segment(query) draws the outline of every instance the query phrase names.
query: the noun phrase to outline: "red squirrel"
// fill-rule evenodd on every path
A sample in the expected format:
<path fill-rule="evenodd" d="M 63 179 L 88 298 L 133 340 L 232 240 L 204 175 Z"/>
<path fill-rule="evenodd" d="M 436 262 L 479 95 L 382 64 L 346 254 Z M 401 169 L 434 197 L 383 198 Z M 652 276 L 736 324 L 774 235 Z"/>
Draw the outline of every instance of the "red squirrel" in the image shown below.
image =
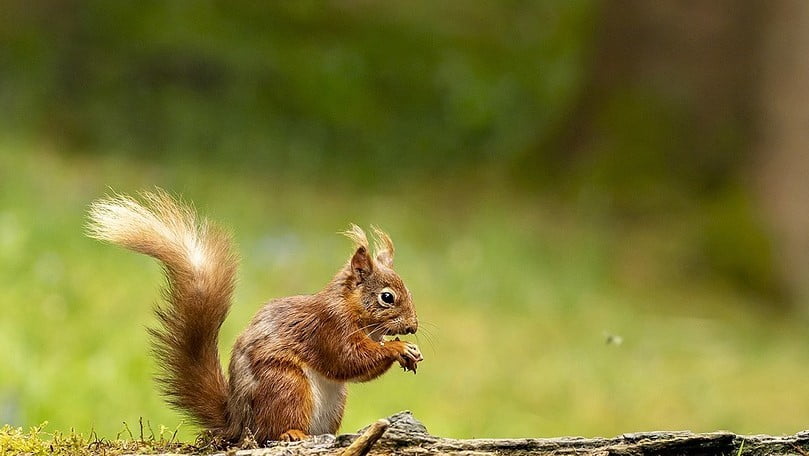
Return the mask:
<path fill-rule="evenodd" d="M 423 358 L 416 344 L 398 340 L 386 340 L 382 337 L 415 333 L 419 323 L 409 291 L 393 268 L 394 246 L 388 235 L 374 227 L 375 251 L 373 257 L 364 231 L 354 224 L 345 234 L 356 244 L 352 257 L 322 290 L 314 294 L 274 299 L 262 307 L 234 344 L 227 378 L 222 370 L 218 353 L 218 333 L 231 305 L 238 262 L 230 236 L 205 219 L 199 219 L 193 209 L 159 190 L 140 194 L 142 203 L 130 197 L 117 195 L 93 202 L 89 212 L 88 235 L 154 257 L 162 263 L 167 281 L 164 290 L 165 303 L 154 308 L 161 327 L 149 330 L 160 373 L 156 378 L 167 401 L 213 435 L 234 443 L 249 437 L 261 443 L 271 440 L 300 440 L 315 434 L 336 433 L 341 423 L 346 397 L 346 382 L 365 382 L 384 374 L 394 362 L 414 372 Z"/>

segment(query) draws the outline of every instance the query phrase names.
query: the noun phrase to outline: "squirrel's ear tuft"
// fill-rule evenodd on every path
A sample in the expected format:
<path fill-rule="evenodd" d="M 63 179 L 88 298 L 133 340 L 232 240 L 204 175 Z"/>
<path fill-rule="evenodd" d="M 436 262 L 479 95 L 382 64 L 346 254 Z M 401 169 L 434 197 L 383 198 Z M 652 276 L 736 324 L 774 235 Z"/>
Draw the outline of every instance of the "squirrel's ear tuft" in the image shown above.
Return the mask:
<path fill-rule="evenodd" d="M 355 284 L 359 284 L 365 281 L 366 277 L 373 272 L 373 262 L 367 248 L 363 246 L 359 246 L 353 255 L 350 262 L 351 274 L 353 276 Z"/>
<path fill-rule="evenodd" d="M 340 233 L 347 237 L 353 241 L 356 247 L 364 247 L 368 250 L 369 245 L 367 237 L 364 231 L 357 225 L 352 223 L 349 228 L 349 229 Z"/>
<path fill-rule="evenodd" d="M 383 231 L 375 226 L 371 226 L 374 234 L 375 257 L 378 262 L 389 268 L 393 267 L 393 262 L 395 250 L 394 245 L 390 237 Z"/>

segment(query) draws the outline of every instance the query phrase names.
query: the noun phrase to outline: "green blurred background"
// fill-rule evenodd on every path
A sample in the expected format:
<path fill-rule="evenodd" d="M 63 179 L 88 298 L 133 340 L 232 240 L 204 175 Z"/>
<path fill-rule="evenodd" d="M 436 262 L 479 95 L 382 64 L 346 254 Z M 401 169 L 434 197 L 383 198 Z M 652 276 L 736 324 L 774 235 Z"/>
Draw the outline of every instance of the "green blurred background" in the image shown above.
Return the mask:
<path fill-rule="evenodd" d="M 111 191 L 129 193 L 160 186 L 193 201 L 200 211 L 233 231 L 243 258 L 235 306 L 220 335 L 223 359 L 239 331 L 266 299 L 318 290 L 351 253 L 348 241 L 335 234 L 351 222 L 382 225 L 398 244 L 397 268 L 413 292 L 424 330 L 415 338 L 427 358 L 415 377 L 396 370 L 371 383 L 352 386 L 343 431 L 352 431 L 379 417 L 409 408 L 436 434 L 459 437 L 606 435 L 653 429 L 731 430 L 746 433 L 790 433 L 809 427 L 809 128 L 809 3 L 790 1 L 647 2 L 643 0 L 501 1 L 388 1 L 338 0 L 327 2 L 4 0 L 0 12 L 0 422 L 27 426 L 49 421 L 48 430 L 72 428 L 111 437 L 140 418 L 173 429 L 181 420 L 156 395 L 145 327 L 155 324 L 149 308 L 159 297 L 160 269 L 153 261 L 83 237 L 87 203 Z M 195 429 L 185 424 L 180 435 L 190 440 Z"/>

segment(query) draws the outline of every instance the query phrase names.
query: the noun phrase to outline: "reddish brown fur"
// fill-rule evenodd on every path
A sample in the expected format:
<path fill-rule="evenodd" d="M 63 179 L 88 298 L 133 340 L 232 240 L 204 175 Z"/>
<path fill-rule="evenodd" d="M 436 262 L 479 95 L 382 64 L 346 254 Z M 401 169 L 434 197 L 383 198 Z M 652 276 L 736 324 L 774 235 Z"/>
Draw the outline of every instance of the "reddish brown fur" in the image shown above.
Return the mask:
<path fill-rule="evenodd" d="M 163 327 L 152 331 L 157 358 L 165 373 L 159 378 L 169 402 L 188 413 L 206 429 L 233 442 L 251 435 L 260 442 L 277 439 L 297 440 L 313 432 L 337 432 L 345 405 L 345 382 L 368 381 L 386 372 L 395 361 L 413 371 L 422 358 L 416 346 L 402 341 L 382 341 L 382 336 L 415 332 L 418 324 L 410 293 L 393 269 L 394 245 L 387 235 L 374 227 L 378 250 L 372 258 L 364 231 L 353 225 L 346 234 L 358 244 L 350 260 L 318 294 L 280 298 L 265 305 L 235 342 L 227 382 L 219 364 L 217 348 L 218 331 L 229 309 L 236 268 L 229 238 L 205 222 L 198 223 L 193 212 L 160 192 L 143 194 L 146 206 L 123 196 L 97 202 L 91 208 L 90 235 L 158 258 L 165 266 L 168 283 L 165 295 L 169 305 L 155 311 Z M 394 304 L 384 303 L 380 294 L 384 290 L 395 295 Z"/>

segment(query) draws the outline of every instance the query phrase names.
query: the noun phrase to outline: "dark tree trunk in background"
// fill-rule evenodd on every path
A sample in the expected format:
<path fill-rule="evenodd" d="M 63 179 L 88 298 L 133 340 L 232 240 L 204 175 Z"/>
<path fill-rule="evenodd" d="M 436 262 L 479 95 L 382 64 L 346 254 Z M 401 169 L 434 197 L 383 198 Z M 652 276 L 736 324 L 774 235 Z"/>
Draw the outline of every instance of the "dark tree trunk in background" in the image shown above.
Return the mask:
<path fill-rule="evenodd" d="M 767 2 L 768 11 L 765 17 L 760 58 L 760 73 L 757 115 L 759 138 L 756 148 L 757 158 L 755 170 L 758 176 L 759 200 L 775 237 L 779 271 L 787 282 L 793 297 L 801 303 L 804 310 L 809 310 L 809 2 L 802 0 L 776 0 Z"/>
<path fill-rule="evenodd" d="M 682 105 L 693 116 L 693 124 L 704 133 L 709 133 L 729 118 L 734 119 L 744 118 L 751 107 L 747 96 L 754 76 L 754 55 L 752 51 L 756 46 L 759 9 L 754 2 L 742 0 L 686 1 L 669 1 L 619 0 L 606 2 L 601 5 L 601 21 L 593 71 L 593 87 L 597 93 L 608 94 L 616 90 L 637 89 L 645 91 L 649 97 L 663 97 Z"/>
<path fill-rule="evenodd" d="M 600 3 L 596 24 L 595 47 L 588 71 L 589 76 L 571 123 L 573 127 L 565 149 L 571 148 L 578 154 L 599 154 L 600 148 L 594 146 L 616 135 L 610 112 L 619 112 L 635 101 L 647 105 L 657 105 L 673 114 L 666 120 L 674 132 L 687 138 L 655 138 L 679 141 L 673 161 L 680 162 L 682 179 L 692 178 L 688 174 L 699 174 L 692 184 L 697 192 L 719 187 L 717 180 L 724 179 L 740 158 L 748 159 L 750 154 L 723 143 L 728 128 L 747 132 L 754 104 L 750 97 L 755 81 L 761 6 L 746 0 L 674 1 L 615 0 Z M 654 124 L 656 120 L 640 118 L 639 130 Z M 629 140 L 644 142 L 642 133 Z M 654 107 L 643 113 L 654 113 Z"/>
<path fill-rule="evenodd" d="M 576 161 L 617 160 L 612 166 L 623 174 L 604 187 L 614 191 L 610 183 L 626 179 L 637 194 L 649 193 L 632 181 L 642 182 L 657 165 L 663 170 L 650 177 L 658 188 L 680 186 L 679 194 L 707 208 L 701 212 L 707 226 L 713 225 L 714 239 L 696 247 L 696 257 L 720 275 L 733 276 L 741 288 L 747 286 L 775 301 L 786 296 L 793 303 L 809 309 L 809 1 L 783 0 L 764 2 L 737 0 L 651 2 L 644 0 L 619 0 L 600 3 L 590 75 L 560 150 L 571 153 Z M 737 200 L 727 194 L 740 187 L 746 201 L 740 210 L 728 209 Z M 653 133 L 620 136 L 627 123 Z M 639 113 L 625 121 L 618 117 L 640 105 Z M 639 159 L 656 165 L 632 165 Z M 659 206 L 668 211 L 670 200 Z"/>

